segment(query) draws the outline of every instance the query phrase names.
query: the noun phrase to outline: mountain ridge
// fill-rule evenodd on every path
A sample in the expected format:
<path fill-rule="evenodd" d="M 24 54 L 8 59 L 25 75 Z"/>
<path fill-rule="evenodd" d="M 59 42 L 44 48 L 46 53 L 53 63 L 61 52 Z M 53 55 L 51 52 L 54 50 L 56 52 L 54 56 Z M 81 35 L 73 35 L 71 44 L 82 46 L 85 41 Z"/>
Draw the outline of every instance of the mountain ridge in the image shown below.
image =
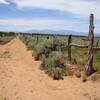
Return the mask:
<path fill-rule="evenodd" d="M 29 30 L 25 32 L 32 33 L 37 33 L 50 34 L 57 34 L 68 35 L 72 34 L 70 35 L 80 35 L 84 36 L 82 35 L 87 36 L 88 34 L 88 32 L 80 32 L 69 30 L 54 30 L 46 29 L 40 30 L 32 29 L 34 30 Z M 100 33 L 95 33 L 94 32 L 95 36 L 100 36 Z"/>

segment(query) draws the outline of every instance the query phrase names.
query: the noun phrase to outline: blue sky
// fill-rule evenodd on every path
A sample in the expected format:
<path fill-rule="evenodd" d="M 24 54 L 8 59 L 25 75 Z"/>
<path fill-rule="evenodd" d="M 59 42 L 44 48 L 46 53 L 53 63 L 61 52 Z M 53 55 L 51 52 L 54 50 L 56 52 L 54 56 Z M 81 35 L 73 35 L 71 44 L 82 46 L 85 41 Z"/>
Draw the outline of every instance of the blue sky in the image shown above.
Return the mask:
<path fill-rule="evenodd" d="M 100 0 L 0 0 L 0 31 L 25 31 L 34 29 L 41 30 L 47 29 L 58 30 L 69 30 L 83 32 L 88 32 L 89 22 L 89 17 L 90 13 L 94 13 L 95 17 L 95 33 L 99 33 L 100 31 L 100 11 Z"/>

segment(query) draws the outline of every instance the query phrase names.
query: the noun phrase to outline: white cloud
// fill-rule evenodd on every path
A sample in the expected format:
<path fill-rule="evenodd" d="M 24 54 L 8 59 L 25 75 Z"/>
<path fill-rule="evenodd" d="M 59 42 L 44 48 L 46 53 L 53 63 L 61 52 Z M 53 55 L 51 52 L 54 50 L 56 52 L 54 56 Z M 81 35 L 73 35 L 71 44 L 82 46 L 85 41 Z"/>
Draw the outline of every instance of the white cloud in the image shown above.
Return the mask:
<path fill-rule="evenodd" d="M 99 14 L 100 6 L 100 0 L 0 0 L 0 4 L 10 4 L 11 2 L 15 3 L 18 8 L 20 9 L 29 8 L 34 8 L 32 9 L 37 8 L 48 9 L 61 11 L 65 13 L 69 12 L 73 14 L 74 14 L 80 18 L 78 19 L 82 19 L 82 17 L 84 17 L 88 18 L 88 17 L 90 13 L 94 13 L 95 15 L 95 19 L 99 19 L 100 21 L 100 12 Z M 29 28 L 32 29 L 60 29 L 58 30 L 62 29 L 78 31 L 88 31 L 88 24 L 83 22 L 80 22 L 81 20 L 78 22 L 74 20 L 68 20 L 67 17 L 65 21 L 65 19 L 56 20 L 58 19 L 0 19 L 0 26 L 7 27 L 12 26 L 10 27 L 15 27 L 19 29 L 20 26 L 20 29 L 24 27 L 28 27 L 25 29 L 23 29 L 23 31 Z M 94 25 L 97 27 L 95 27 L 96 32 L 99 32 L 100 30 L 100 26 L 99 22 Z"/>
<path fill-rule="evenodd" d="M 8 4 L 10 3 L 5 0 L 0 0 L 0 4 Z"/>
<path fill-rule="evenodd" d="M 98 0 L 16 0 L 15 2 L 18 8 L 25 8 L 23 7 L 30 8 L 37 8 L 50 9 L 54 10 L 65 11 L 65 12 L 67 11 L 77 15 L 83 16 L 87 16 L 91 13 L 94 13 L 97 19 L 98 17 L 100 20 L 100 12 L 99 14 L 100 6 L 100 1 Z"/>
<path fill-rule="evenodd" d="M 63 29 L 67 26 L 71 26 L 72 25 L 69 21 L 61 20 L 47 19 L 0 19 L 0 26 L 22 26 L 20 27 L 25 26 L 30 27 L 34 29 L 58 29 L 61 28 L 59 29 L 63 28 Z"/>
<path fill-rule="evenodd" d="M 74 20 L 73 21 L 71 20 L 65 20 L 61 19 L 63 20 L 51 19 L 0 19 L 0 27 L 2 27 L 1 29 L 5 28 L 11 30 L 17 31 L 18 30 L 25 31 L 31 29 L 45 29 L 60 30 L 68 30 L 79 31 L 88 32 L 88 23 L 80 22 L 78 22 Z M 95 27 L 95 32 L 100 32 L 100 25 L 98 22 Z M 13 29 L 16 27 L 16 30 Z"/>

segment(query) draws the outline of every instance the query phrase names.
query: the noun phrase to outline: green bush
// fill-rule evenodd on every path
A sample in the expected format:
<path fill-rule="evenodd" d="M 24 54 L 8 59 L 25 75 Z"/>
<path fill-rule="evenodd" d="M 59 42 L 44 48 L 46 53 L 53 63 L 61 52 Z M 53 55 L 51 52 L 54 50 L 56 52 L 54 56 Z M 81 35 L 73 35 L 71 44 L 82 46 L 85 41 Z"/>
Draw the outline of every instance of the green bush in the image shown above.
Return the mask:
<path fill-rule="evenodd" d="M 19 37 L 23 42 L 24 44 L 25 42 L 26 46 L 31 39 L 31 37 L 30 36 L 20 35 Z"/>
<path fill-rule="evenodd" d="M 64 55 L 61 55 L 63 54 L 59 51 L 54 51 L 50 53 L 47 59 L 44 55 L 42 58 L 42 61 L 41 68 L 43 71 L 44 69 L 47 74 L 48 72 L 48 76 L 49 75 L 55 79 L 61 79 L 63 75 L 64 75 L 66 70 L 65 62 L 64 58 L 65 59 Z"/>
<path fill-rule="evenodd" d="M 35 45 L 36 45 L 36 42 L 30 41 L 27 43 L 27 47 L 29 50 L 33 50 Z"/>
<path fill-rule="evenodd" d="M 0 44 L 3 45 L 11 41 L 14 37 L 15 36 L 2 36 L 4 37 L 0 37 Z"/>
<path fill-rule="evenodd" d="M 38 44 L 34 46 L 34 50 L 33 55 L 37 61 L 38 60 L 42 57 L 42 55 L 46 55 L 44 56 L 48 57 L 48 55 L 51 51 L 50 46 L 53 45 L 53 41 L 51 40 L 45 40 L 38 43 Z"/>
<path fill-rule="evenodd" d="M 29 50 L 33 50 L 35 45 L 36 45 L 36 41 L 32 38 L 34 37 L 29 36 L 21 35 L 18 37 L 23 41 L 24 45 L 25 43 L 26 45 Z"/>
<path fill-rule="evenodd" d="M 66 45 L 65 42 L 62 41 L 57 39 L 53 40 L 54 39 L 47 39 L 49 40 L 45 39 L 44 40 L 40 42 L 36 45 L 34 46 L 34 50 L 33 55 L 37 61 L 38 60 L 43 56 L 41 55 L 45 55 L 46 59 L 47 58 L 49 54 L 53 51 L 62 51 L 62 50 L 65 46 Z"/>

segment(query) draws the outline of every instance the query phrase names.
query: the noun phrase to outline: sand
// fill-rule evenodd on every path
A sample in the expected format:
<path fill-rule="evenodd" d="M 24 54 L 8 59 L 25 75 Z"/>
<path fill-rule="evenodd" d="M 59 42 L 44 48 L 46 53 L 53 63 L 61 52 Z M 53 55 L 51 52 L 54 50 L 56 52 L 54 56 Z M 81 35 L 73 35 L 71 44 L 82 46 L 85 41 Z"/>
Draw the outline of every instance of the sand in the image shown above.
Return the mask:
<path fill-rule="evenodd" d="M 69 76 L 64 78 L 64 80 L 58 80 L 60 81 L 54 80 L 52 80 L 49 76 L 39 69 L 39 67 L 41 63 L 40 61 L 35 61 L 33 57 L 32 56 L 32 51 L 28 51 L 26 47 L 22 41 L 17 38 L 16 38 L 4 45 L 0 45 L 0 100 L 100 100 L 100 82 L 98 81 L 96 82 L 88 81 L 84 83 L 78 78 Z"/>

